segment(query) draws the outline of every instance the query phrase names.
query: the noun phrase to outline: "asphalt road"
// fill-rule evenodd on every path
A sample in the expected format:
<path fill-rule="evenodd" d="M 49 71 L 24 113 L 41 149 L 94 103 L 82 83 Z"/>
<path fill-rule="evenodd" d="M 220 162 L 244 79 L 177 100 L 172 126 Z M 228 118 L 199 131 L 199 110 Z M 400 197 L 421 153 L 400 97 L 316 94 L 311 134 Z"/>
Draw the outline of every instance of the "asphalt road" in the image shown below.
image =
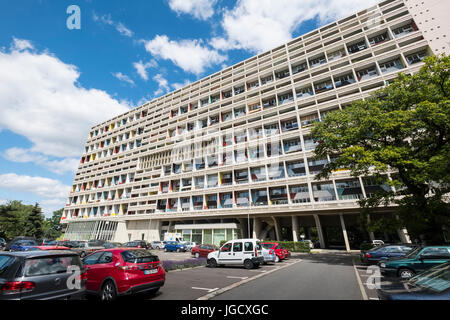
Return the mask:
<path fill-rule="evenodd" d="M 363 298 L 356 276 L 353 265 L 353 257 L 345 254 L 315 254 L 311 255 L 306 255 L 301 257 L 302 261 L 281 270 L 247 283 L 217 296 L 212 300 L 362 300 Z"/>

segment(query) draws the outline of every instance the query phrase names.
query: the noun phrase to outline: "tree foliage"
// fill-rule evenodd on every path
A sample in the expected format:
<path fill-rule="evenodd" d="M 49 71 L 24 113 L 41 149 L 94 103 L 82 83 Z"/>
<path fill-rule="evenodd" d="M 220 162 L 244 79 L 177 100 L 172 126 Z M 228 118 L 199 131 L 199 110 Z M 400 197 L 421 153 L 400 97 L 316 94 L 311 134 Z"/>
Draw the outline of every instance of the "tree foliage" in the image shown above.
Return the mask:
<path fill-rule="evenodd" d="M 328 178 L 332 172 L 341 168 L 349 169 L 353 176 L 364 176 L 373 175 L 380 183 L 385 182 L 394 187 L 396 192 L 392 191 L 378 192 L 369 199 L 359 201 L 365 214 L 376 208 L 394 203 L 398 206 L 396 210 L 398 219 L 390 221 L 392 225 L 397 224 L 406 227 L 414 239 L 424 238 L 431 242 L 443 242 L 443 230 L 449 230 L 449 207 L 445 197 L 450 192 L 450 147 L 449 143 L 450 105 L 449 97 L 450 89 L 450 60 L 447 55 L 426 57 L 425 64 L 418 73 L 411 75 L 399 74 L 395 81 L 383 88 L 378 90 L 367 99 L 358 101 L 343 109 L 327 114 L 323 121 L 315 124 L 312 130 L 313 138 L 319 142 L 315 150 L 316 158 L 323 158 L 329 155 L 335 160 L 324 167 L 317 179 Z M 396 172 L 391 175 L 392 180 L 386 180 L 386 172 Z M 368 225 L 376 230 L 376 222 Z"/>

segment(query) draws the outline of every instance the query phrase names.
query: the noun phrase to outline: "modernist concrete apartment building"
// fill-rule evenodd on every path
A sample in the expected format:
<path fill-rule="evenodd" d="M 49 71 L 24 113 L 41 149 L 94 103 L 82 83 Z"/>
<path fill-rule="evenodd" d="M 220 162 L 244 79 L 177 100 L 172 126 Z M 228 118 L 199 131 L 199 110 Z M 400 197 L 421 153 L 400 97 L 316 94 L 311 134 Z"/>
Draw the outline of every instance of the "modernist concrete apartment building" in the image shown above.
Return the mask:
<path fill-rule="evenodd" d="M 310 135 L 310 126 L 325 117 L 328 112 L 343 108 L 354 101 L 368 97 L 371 92 L 389 84 L 399 72 L 413 74 L 421 68 L 423 57 L 450 51 L 448 38 L 449 22 L 445 16 L 450 10 L 450 2 L 443 0 L 389 0 L 308 33 L 272 50 L 253 57 L 127 112 L 92 128 L 88 137 L 62 219 L 67 240 L 85 240 L 94 238 L 122 242 L 139 239 L 159 241 L 165 232 L 180 232 L 185 239 L 199 243 L 214 243 L 240 237 L 255 237 L 260 239 L 299 240 L 303 237 L 319 239 L 321 247 L 341 247 L 348 250 L 362 239 L 378 238 L 408 242 L 407 230 L 399 230 L 394 234 L 374 234 L 360 229 L 358 222 L 359 208 L 357 200 L 388 186 L 375 184 L 370 177 L 352 178 L 346 170 L 336 171 L 327 181 L 317 181 L 313 178 L 330 159 L 313 160 L 314 142 Z M 393 212 L 385 209 L 369 218 L 374 219 Z"/>

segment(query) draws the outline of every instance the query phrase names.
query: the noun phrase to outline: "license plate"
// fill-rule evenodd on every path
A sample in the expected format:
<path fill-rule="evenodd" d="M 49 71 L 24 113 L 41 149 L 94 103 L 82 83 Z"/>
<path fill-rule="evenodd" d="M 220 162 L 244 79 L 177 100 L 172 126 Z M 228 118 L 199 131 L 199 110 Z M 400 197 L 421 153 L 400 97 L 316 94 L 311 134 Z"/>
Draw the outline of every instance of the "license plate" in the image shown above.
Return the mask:
<path fill-rule="evenodd" d="M 154 274 L 158 272 L 158 269 L 151 269 L 149 270 L 144 270 L 144 273 L 145 275 Z"/>

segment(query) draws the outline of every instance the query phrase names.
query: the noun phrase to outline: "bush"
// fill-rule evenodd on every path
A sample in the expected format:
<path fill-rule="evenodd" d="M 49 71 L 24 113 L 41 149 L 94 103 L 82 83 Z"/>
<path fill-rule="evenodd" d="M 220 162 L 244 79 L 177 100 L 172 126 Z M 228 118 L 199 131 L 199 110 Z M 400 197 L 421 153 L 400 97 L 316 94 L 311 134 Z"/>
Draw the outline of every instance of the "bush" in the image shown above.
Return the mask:
<path fill-rule="evenodd" d="M 163 267 L 166 272 L 179 269 L 183 269 L 196 267 L 201 266 L 206 266 L 207 264 L 207 259 L 205 258 L 200 258 L 198 259 L 190 259 L 179 261 L 172 260 L 168 260 L 162 261 L 162 263 Z"/>
<path fill-rule="evenodd" d="M 219 247 L 221 247 L 228 241 L 226 240 L 222 240 L 221 242 L 220 240 L 220 244 Z"/>

